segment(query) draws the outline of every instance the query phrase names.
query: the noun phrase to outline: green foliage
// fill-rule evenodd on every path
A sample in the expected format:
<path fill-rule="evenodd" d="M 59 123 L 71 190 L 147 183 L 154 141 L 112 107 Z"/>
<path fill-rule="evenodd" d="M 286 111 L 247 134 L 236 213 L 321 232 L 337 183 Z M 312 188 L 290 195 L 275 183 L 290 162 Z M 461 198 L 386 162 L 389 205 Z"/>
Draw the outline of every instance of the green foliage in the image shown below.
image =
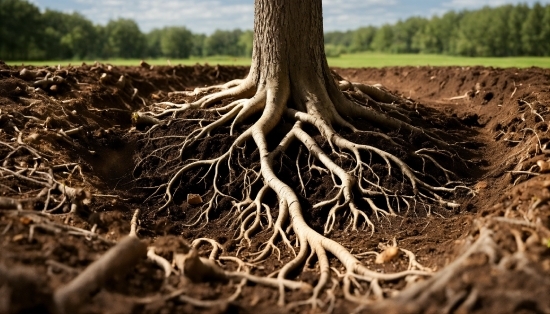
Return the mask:
<path fill-rule="evenodd" d="M 171 58 L 188 58 L 192 52 L 193 40 L 193 36 L 191 32 L 184 27 L 171 27 L 163 29 L 162 34 L 160 40 L 161 51 L 164 56 Z"/>
<path fill-rule="evenodd" d="M 338 57 L 342 54 L 344 49 L 343 46 L 339 46 L 332 44 L 325 44 L 325 55 L 328 57 L 334 57 L 332 58 Z"/>
<path fill-rule="evenodd" d="M 371 26 L 368 27 L 364 27 L 360 28 L 353 32 L 350 48 L 350 52 L 354 52 L 367 51 L 371 50 L 372 42 L 378 28 Z"/>
<path fill-rule="evenodd" d="M 35 30 L 43 28 L 40 12 L 36 6 L 24 0 L 0 0 L 0 57 L 8 59 L 31 59 L 43 56 L 45 52 L 40 49 L 41 41 L 41 34 Z"/>
<path fill-rule="evenodd" d="M 249 31 L 244 31 L 239 38 L 239 42 L 238 43 L 239 47 L 241 47 L 242 51 L 241 50 L 242 55 L 240 56 L 243 56 L 252 57 L 254 33 L 252 31 L 248 30 Z"/>
<path fill-rule="evenodd" d="M 99 41 L 97 29 L 92 23 L 83 16 L 77 13 L 67 14 L 50 10 L 46 10 L 42 15 L 43 24 L 45 28 L 45 35 L 42 42 L 47 58 L 72 59 L 83 59 L 92 57 L 97 54 L 100 50 L 98 49 Z"/>
<path fill-rule="evenodd" d="M 394 36 L 394 30 L 392 25 L 386 24 L 379 29 L 377 31 L 372 41 L 371 46 L 374 51 L 383 52 L 390 52 L 393 44 Z"/>
<path fill-rule="evenodd" d="M 193 44 L 191 55 L 194 56 L 203 56 L 204 54 L 204 44 L 207 36 L 203 34 L 193 34 L 192 42 Z"/>
<path fill-rule="evenodd" d="M 550 55 L 550 5 L 545 6 L 544 14 L 542 20 L 542 25 L 540 34 L 540 38 L 541 50 L 543 53 L 543 55 Z"/>
<path fill-rule="evenodd" d="M 161 40 L 163 32 L 163 30 L 159 29 L 153 29 L 153 30 L 146 34 L 146 55 L 149 57 L 154 58 L 158 58 L 162 56 L 163 56 L 161 46 Z"/>
<path fill-rule="evenodd" d="M 218 30 L 210 35 L 194 34 L 184 27 L 166 27 L 143 34 L 134 20 L 126 19 L 113 20 L 104 26 L 94 24 L 78 13 L 69 14 L 50 10 L 42 12 L 31 2 L 24 0 L 0 0 L 0 60 L 72 60 L 122 58 L 143 58 L 178 59 L 209 56 L 251 57 L 253 48 L 253 32 L 236 29 L 228 31 Z M 439 54 L 476 57 L 541 56 L 550 56 L 550 4 L 535 3 L 531 8 L 526 4 L 487 7 L 474 11 L 447 12 L 443 15 L 430 18 L 412 17 L 391 25 L 387 24 L 380 27 L 370 26 L 348 31 L 335 31 L 324 33 L 325 52 L 328 57 L 336 57 L 349 53 L 366 52 Z"/>
<path fill-rule="evenodd" d="M 428 22 L 425 18 L 412 17 L 404 21 L 405 22 L 400 21 L 393 26 L 393 37 L 392 42 L 389 48 L 391 52 L 398 53 L 416 53 L 420 51 L 418 48 L 413 45 L 413 40 L 415 36 L 419 31 L 425 27 Z"/>
<path fill-rule="evenodd" d="M 109 21 L 105 27 L 104 34 L 106 42 L 105 49 L 105 54 L 110 57 L 127 58 L 143 58 L 146 47 L 146 39 L 144 34 L 140 30 L 136 22 L 130 19 L 126 19 L 120 18 L 121 19 Z"/>
<path fill-rule="evenodd" d="M 326 45 L 329 45 L 343 47 L 350 47 L 352 44 L 353 39 L 355 31 L 348 31 L 344 32 L 340 31 L 334 31 L 332 32 L 328 32 L 324 34 L 324 40 Z"/>
<path fill-rule="evenodd" d="M 522 35 L 521 40 L 524 50 L 525 54 L 535 56 L 546 55 L 550 52 L 546 51 L 547 52 L 542 51 L 542 46 L 540 41 L 540 37 L 542 28 L 542 22 L 544 15 L 544 11 L 541 5 L 537 2 L 534 6 L 529 12 L 523 25 L 522 30 Z"/>
<path fill-rule="evenodd" d="M 234 30 L 230 31 L 217 30 L 211 35 L 206 38 L 204 44 L 204 55 L 207 56 L 221 55 L 234 56 L 242 56 L 246 55 L 246 44 L 241 40 L 241 36 L 243 36 L 243 32 L 239 28 Z"/>

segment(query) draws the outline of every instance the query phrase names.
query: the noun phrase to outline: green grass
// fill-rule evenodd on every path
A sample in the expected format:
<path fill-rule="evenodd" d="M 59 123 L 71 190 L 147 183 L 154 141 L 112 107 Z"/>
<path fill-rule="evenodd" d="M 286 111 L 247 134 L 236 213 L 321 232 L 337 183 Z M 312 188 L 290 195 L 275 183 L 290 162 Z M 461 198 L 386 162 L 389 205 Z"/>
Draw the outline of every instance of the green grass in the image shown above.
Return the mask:
<path fill-rule="evenodd" d="M 488 66 L 505 68 L 510 67 L 517 67 L 522 68 L 534 66 L 544 68 L 550 68 L 550 57 L 508 57 L 504 58 L 488 57 L 481 57 L 477 58 L 467 57 L 461 57 L 442 55 L 414 54 L 395 54 L 373 53 L 358 53 L 354 54 L 344 54 L 337 58 L 328 58 L 329 66 L 340 67 L 374 67 L 397 66 L 474 66 Z"/>
<path fill-rule="evenodd" d="M 351 68 L 397 66 L 474 66 L 511 67 L 517 67 L 521 68 L 534 66 L 544 68 L 550 68 L 550 57 L 527 57 L 491 58 L 476 58 L 439 55 L 407 54 L 363 53 L 358 53 L 354 54 L 344 54 L 339 57 L 333 58 L 328 58 L 329 65 L 335 67 L 346 67 Z M 242 65 L 246 66 L 250 65 L 250 58 L 219 56 L 214 57 L 194 58 L 178 60 L 171 60 L 172 65 L 180 64 L 187 65 L 202 64 L 207 63 L 211 65 Z M 83 61 L 9 61 L 8 64 L 13 65 L 19 65 L 23 64 L 39 66 L 60 64 L 65 65 L 69 64 L 80 65 Z M 137 66 L 141 60 L 133 59 L 113 59 L 111 60 L 98 60 L 104 63 L 122 66 Z M 146 60 L 153 65 L 168 65 L 167 59 Z M 87 60 L 83 62 L 93 64 L 94 60 Z"/>
<path fill-rule="evenodd" d="M 224 56 L 215 56 L 213 57 L 192 57 L 188 59 L 182 59 L 170 60 L 170 64 L 175 65 L 179 64 L 186 65 L 204 64 L 207 63 L 211 65 L 238 65 L 249 66 L 251 62 L 251 58 Z M 61 64 L 62 66 L 70 64 L 75 65 L 79 65 L 83 62 L 92 65 L 96 60 L 83 60 L 81 61 L 71 60 L 73 61 L 7 61 L 6 63 L 10 65 L 21 65 L 21 64 L 37 66 L 49 66 Z M 110 59 L 108 60 L 97 60 L 102 63 L 111 64 L 119 66 L 139 66 L 141 59 Z M 147 63 L 154 65 L 169 65 L 168 60 L 166 59 L 146 59 Z"/>

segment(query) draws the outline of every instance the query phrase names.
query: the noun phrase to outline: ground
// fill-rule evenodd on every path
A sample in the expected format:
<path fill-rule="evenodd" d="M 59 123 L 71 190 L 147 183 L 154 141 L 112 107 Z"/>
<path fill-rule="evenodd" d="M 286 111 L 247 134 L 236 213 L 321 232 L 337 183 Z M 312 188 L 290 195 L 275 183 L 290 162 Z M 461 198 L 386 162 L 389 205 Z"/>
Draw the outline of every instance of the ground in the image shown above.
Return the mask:
<path fill-rule="evenodd" d="M 137 235 L 160 256 L 170 259 L 176 253 L 187 253 L 189 242 L 206 236 L 221 244 L 224 256 L 244 255 L 258 251 L 271 234 L 265 231 L 255 234 L 249 247 L 233 240 L 237 227 L 228 218 L 232 206 L 230 200 L 220 200 L 208 216 L 210 223 L 188 227 L 202 206 L 186 200 L 188 194 L 200 194 L 207 202 L 212 188 L 199 169 L 178 181 L 174 204 L 168 211 L 157 212 L 163 201 L 153 189 L 171 179 L 161 162 L 148 158 L 158 149 L 173 144 L 176 137 L 188 135 L 202 118 L 205 124 L 216 115 L 199 111 L 186 112 L 174 122 L 138 121 L 134 113 L 153 103 L 191 101 L 195 97 L 169 93 L 222 83 L 246 76 L 247 67 L 199 66 L 153 66 L 119 67 L 102 64 L 62 67 L 11 67 L 0 63 L 0 312 L 52 312 L 52 293 L 69 282 L 130 231 L 133 214 L 139 209 Z M 548 124 L 550 117 L 550 69 L 500 69 L 477 67 L 395 67 L 391 68 L 333 69 L 340 76 L 352 82 L 383 85 L 391 92 L 411 101 L 407 105 L 421 117 L 413 120 L 425 129 L 434 128 L 459 140 L 464 149 L 465 165 L 446 163 L 472 191 L 456 194 L 456 209 L 418 206 L 390 218 L 372 218 L 376 232 L 346 230 L 346 216 L 339 220 L 329 236 L 356 254 L 372 251 L 381 252 L 384 246 L 394 244 L 415 254 L 417 262 L 437 273 L 432 279 L 419 278 L 415 285 L 400 281 L 382 284 L 383 294 L 391 301 L 361 306 L 345 299 L 340 285 L 334 286 L 333 309 L 335 313 L 372 311 L 454 313 L 549 313 L 550 305 L 546 292 L 550 291 L 550 159 Z M 151 260 L 142 259 L 123 274 L 114 276 L 81 307 L 82 313 L 145 313 L 196 312 L 200 313 L 253 312 L 278 313 L 288 310 L 277 306 L 278 290 L 262 285 L 245 284 L 236 299 L 223 303 L 238 289 L 236 284 L 214 282 L 192 283 L 175 274 L 164 280 L 164 271 Z M 303 178 L 308 182 L 300 201 L 313 228 L 322 232 L 327 215 L 326 211 L 307 208 L 331 195 L 333 182 L 313 172 Z M 236 138 L 220 131 L 201 141 L 186 158 L 206 159 L 218 156 Z M 290 150 L 277 165 L 280 177 L 300 188 L 295 161 L 305 166 L 309 160 Z M 375 264 L 375 255 L 358 255 L 366 266 L 381 273 L 406 270 L 409 261 L 403 252 L 387 263 Z M 293 258 L 281 243 L 281 258 L 274 255 L 253 269 L 255 275 L 268 275 Z M 314 285 L 318 278 L 315 267 L 308 267 L 295 278 Z M 165 280 L 173 287 L 184 290 L 183 296 L 161 300 L 159 294 L 167 295 Z M 308 299 L 310 291 L 285 291 L 287 301 Z M 371 145 L 372 138 L 347 133 L 344 137 Z M 241 194 L 242 186 L 223 186 L 224 194 Z M 199 245 L 199 255 L 207 257 L 211 249 Z M 214 301 L 193 304 L 188 298 Z M 330 259 L 336 273 L 342 265 Z M 223 266 L 233 271 L 236 265 L 226 262 Z M 248 153 L 252 164 L 255 151 L 250 147 Z M 310 309 L 305 307 L 293 307 L 295 313 Z M 411 140 L 390 134 L 401 141 Z M 275 207 L 276 199 L 266 200 Z"/>

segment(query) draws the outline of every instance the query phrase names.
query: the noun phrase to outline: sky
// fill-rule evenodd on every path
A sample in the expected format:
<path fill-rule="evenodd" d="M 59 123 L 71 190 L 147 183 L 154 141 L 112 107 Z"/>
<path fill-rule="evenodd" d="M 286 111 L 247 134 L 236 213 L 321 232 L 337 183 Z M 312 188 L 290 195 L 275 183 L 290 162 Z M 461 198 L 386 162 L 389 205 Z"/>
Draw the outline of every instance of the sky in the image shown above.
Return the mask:
<path fill-rule="evenodd" d="M 47 8 L 68 13 L 79 12 L 94 23 L 104 25 L 110 20 L 120 18 L 129 18 L 135 20 L 143 32 L 148 32 L 155 28 L 161 28 L 165 26 L 185 26 L 193 32 L 210 34 L 217 29 L 229 30 L 237 28 L 244 29 L 253 29 L 253 0 L 102 0 L 29 0 L 43 10 Z M 505 0 L 427 0 L 420 1 L 403 0 L 323 0 L 324 31 L 346 30 L 355 29 L 362 26 L 373 25 L 378 26 L 388 23 L 393 23 L 411 16 L 418 16 L 429 17 L 441 14 L 451 10 L 476 9 L 486 6 L 496 6 L 507 4 L 527 3 L 531 5 L 537 0 L 525 0 L 521 1 Z M 550 0 L 537 1 L 546 5 Z"/>

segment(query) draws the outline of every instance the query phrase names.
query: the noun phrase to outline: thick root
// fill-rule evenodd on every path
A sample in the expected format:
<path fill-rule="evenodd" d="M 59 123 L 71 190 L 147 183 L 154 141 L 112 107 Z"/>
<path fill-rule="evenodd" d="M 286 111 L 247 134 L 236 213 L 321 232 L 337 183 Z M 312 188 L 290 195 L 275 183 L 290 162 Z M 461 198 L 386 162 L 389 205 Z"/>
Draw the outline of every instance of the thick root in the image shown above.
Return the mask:
<path fill-rule="evenodd" d="M 345 297 L 354 302 L 363 303 L 369 300 L 386 298 L 380 286 L 385 282 L 431 276 L 431 270 L 419 264 L 413 252 L 401 248 L 409 260 L 409 268 L 395 273 L 381 273 L 368 269 L 346 248 L 327 236 L 336 228 L 341 211 L 350 212 L 349 228 L 354 231 L 368 227 L 372 233 L 376 232 L 376 223 L 370 218 L 400 214 L 402 206 L 411 210 L 411 203 L 434 204 L 453 208 L 460 205 L 445 198 L 461 189 L 469 190 L 466 186 L 455 180 L 456 175 L 432 156 L 451 156 L 452 146 L 431 133 L 411 125 L 398 104 L 407 102 L 378 87 L 342 82 L 339 89 L 359 93 L 384 110 L 392 110 L 403 116 L 403 120 L 358 105 L 345 98 L 340 92 L 327 91 L 315 84 L 304 84 L 302 89 L 293 86 L 292 91 L 302 90 L 299 95 L 292 95 L 293 108 L 288 107 L 291 91 L 289 80 L 280 78 L 267 80 L 267 84 L 253 87 L 245 80 L 183 94 L 190 97 L 216 89 L 221 90 L 187 104 L 158 103 L 148 113 L 156 118 L 191 109 L 219 112 L 222 116 L 206 125 L 202 125 L 188 135 L 182 136 L 180 144 L 160 148 L 154 153 L 164 157 L 171 150 L 178 150 L 177 158 L 181 158 L 183 152 L 222 127 L 229 126 L 231 136 L 235 131 L 235 126 L 261 112 L 256 121 L 237 136 L 232 145 L 218 157 L 207 160 L 191 160 L 182 166 L 168 169 L 172 174 L 169 182 L 157 188 L 157 192 L 164 191 L 164 204 L 159 210 L 169 209 L 172 205 L 174 189 L 183 175 L 195 168 L 209 169 L 202 178 L 213 175 L 212 192 L 197 216 L 193 217 L 190 226 L 208 222 L 210 211 L 215 208 L 219 197 L 233 198 L 232 216 L 228 216 L 237 230 L 235 239 L 240 241 L 239 253 L 250 246 L 255 233 L 271 230 L 272 234 L 260 247 L 259 251 L 247 254 L 255 262 L 261 262 L 275 252 L 280 260 L 279 240 L 295 257 L 278 271 L 276 278 L 252 276 L 248 271 L 227 272 L 214 263 L 230 257 L 218 256 L 220 247 L 212 239 L 213 250 L 209 259 L 199 257 L 194 249 L 177 260 L 176 265 L 187 276 L 196 281 L 239 279 L 280 288 L 279 305 L 285 305 L 284 289 L 308 289 L 305 284 L 286 279 L 291 272 L 315 256 L 319 267 L 319 279 L 311 291 L 312 295 L 308 300 L 292 303 L 291 307 L 306 304 L 316 307 L 333 303 L 336 284 L 330 267 L 328 253 L 332 254 L 345 268 L 344 274 L 337 273 L 337 277 L 342 279 Z M 332 177 L 336 191 L 334 195 L 312 207 L 330 207 L 323 235 L 314 230 L 304 218 L 302 205 L 294 189 L 281 179 L 274 168 L 275 159 L 287 150 L 294 141 L 308 154 L 308 174 L 315 170 Z M 395 131 L 414 132 L 433 142 L 435 149 L 418 149 L 410 154 L 438 169 L 448 182 L 439 183 L 420 169 L 413 169 L 403 160 L 381 148 L 346 140 L 333 126 L 341 126 L 354 132 L 376 137 L 393 145 L 400 145 L 387 135 L 377 132 L 359 130 L 343 117 L 356 115 Z M 241 200 L 226 194 L 218 181 L 220 168 L 228 165 L 230 176 L 223 184 L 243 184 L 243 196 Z M 294 121 L 294 125 L 271 151 L 266 138 L 282 119 Z M 251 141 L 258 147 L 259 167 L 242 167 L 239 151 Z M 412 192 L 408 194 L 384 185 L 383 178 L 394 176 L 397 172 Z M 271 209 L 265 202 L 265 194 L 275 192 L 279 202 L 277 219 L 273 221 Z M 359 298 L 352 292 L 354 284 L 361 291 L 358 281 L 366 282 L 373 293 L 369 298 Z M 312 126 L 330 146 L 329 152 L 318 143 L 310 132 Z M 220 108 L 207 108 L 230 96 L 234 101 Z M 296 161 L 301 187 L 306 192 L 299 161 L 300 153 Z M 290 229 L 294 233 L 299 250 L 297 254 L 290 241 Z M 372 167 L 374 158 L 387 169 L 382 173 Z M 355 165 L 351 168 L 342 166 L 342 159 Z M 232 167 L 236 162 L 241 169 L 239 175 Z M 149 141 L 155 141 L 153 134 L 148 132 Z M 321 299 L 326 291 L 326 301 Z M 151 155 L 141 161 L 146 162 Z M 326 289 L 331 282 L 332 288 Z"/>

